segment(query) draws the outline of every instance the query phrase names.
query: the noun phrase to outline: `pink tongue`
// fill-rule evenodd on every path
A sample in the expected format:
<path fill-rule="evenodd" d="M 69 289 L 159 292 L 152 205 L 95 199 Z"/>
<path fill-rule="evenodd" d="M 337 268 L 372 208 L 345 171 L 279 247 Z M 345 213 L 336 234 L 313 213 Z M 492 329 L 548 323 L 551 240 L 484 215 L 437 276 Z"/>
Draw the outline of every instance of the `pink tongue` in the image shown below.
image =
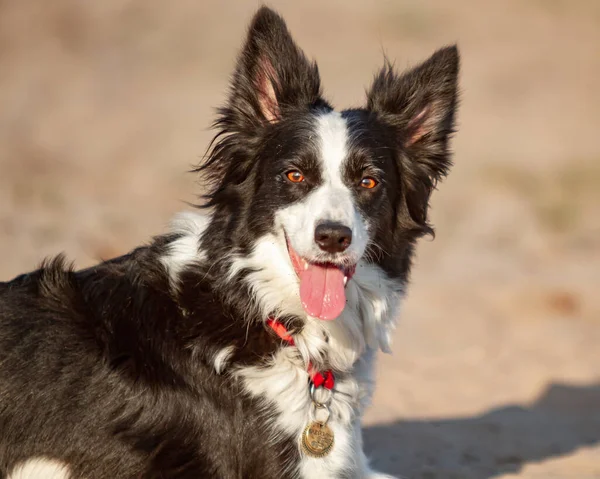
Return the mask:
<path fill-rule="evenodd" d="M 321 265 L 309 264 L 308 268 L 300 272 L 300 296 L 303 307 L 310 316 L 325 320 L 331 320 L 337 318 L 344 309 L 346 301 L 345 295 L 344 274 L 340 269 L 332 265 Z"/>

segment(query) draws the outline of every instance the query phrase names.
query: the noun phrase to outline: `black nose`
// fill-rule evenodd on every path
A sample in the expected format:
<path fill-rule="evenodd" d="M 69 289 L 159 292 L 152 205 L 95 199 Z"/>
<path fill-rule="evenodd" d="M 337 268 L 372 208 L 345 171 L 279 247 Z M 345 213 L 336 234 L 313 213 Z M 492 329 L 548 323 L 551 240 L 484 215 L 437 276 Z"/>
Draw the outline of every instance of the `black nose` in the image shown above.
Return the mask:
<path fill-rule="evenodd" d="M 325 222 L 317 225 L 314 235 L 315 241 L 322 250 L 331 253 L 337 253 L 345 251 L 351 243 L 352 239 L 352 230 L 349 228 L 341 224 L 332 222 Z"/>

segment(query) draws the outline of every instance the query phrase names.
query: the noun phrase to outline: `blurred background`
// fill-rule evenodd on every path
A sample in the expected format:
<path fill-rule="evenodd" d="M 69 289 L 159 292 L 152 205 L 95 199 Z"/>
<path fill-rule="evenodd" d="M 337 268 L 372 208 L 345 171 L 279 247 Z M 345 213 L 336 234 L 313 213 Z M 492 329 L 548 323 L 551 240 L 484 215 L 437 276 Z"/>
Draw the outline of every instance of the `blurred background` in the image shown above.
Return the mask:
<path fill-rule="evenodd" d="M 363 105 L 365 89 L 386 53 L 401 68 L 422 61 L 438 47 L 457 41 L 462 53 L 462 102 L 455 141 L 455 168 L 433 197 L 433 218 L 438 237 L 421 243 L 410 292 L 397 329 L 394 354 L 380 358 L 377 393 L 366 422 L 365 441 L 376 468 L 411 479 L 474 478 L 600 478 L 600 41 L 600 2 L 592 0 L 466 1 L 327 1 L 273 1 L 307 55 L 318 60 L 327 97 L 338 107 Z M 197 194 L 194 176 L 185 172 L 200 159 L 209 140 L 213 108 L 221 103 L 248 21 L 259 3 L 254 1 L 182 0 L 171 2 L 155 0 L 0 0 L 0 281 L 36 267 L 43 257 L 64 251 L 81 267 L 122 253 L 164 231 L 170 217 Z"/>

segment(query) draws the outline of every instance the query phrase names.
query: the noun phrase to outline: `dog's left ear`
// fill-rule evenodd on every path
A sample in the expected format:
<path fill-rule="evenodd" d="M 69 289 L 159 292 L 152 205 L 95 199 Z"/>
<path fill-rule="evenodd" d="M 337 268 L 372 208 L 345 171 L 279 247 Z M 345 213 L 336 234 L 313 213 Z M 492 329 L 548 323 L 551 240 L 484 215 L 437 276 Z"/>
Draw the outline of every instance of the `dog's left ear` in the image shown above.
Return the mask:
<path fill-rule="evenodd" d="M 320 101 L 320 80 L 316 63 L 309 61 L 293 40 L 283 19 L 274 11 L 266 7 L 261 7 L 255 15 L 252 21 L 233 76 L 228 105 L 223 113 L 227 114 L 234 130 L 244 130 L 251 131 L 255 128 L 260 128 L 279 121 L 289 109 L 305 108 L 315 105 Z"/>
<path fill-rule="evenodd" d="M 457 101 L 457 86 L 459 67 L 459 54 L 456 46 L 451 46 L 437 51 L 424 63 L 401 75 L 397 75 L 389 63 L 376 75 L 373 85 L 367 94 L 368 100 L 367 108 L 380 116 L 383 121 L 395 127 L 398 140 L 413 168 L 419 170 L 420 181 L 424 181 L 429 190 L 440 179 L 446 175 L 451 165 L 448 143 L 454 127 L 454 120 Z"/>

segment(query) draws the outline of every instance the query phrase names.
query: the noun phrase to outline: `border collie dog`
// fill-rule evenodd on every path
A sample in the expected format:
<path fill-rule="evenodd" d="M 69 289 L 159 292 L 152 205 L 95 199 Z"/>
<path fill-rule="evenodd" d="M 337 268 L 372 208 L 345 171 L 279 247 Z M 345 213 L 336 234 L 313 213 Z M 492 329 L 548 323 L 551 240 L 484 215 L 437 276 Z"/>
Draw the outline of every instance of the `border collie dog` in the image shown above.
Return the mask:
<path fill-rule="evenodd" d="M 426 216 L 431 192 L 450 167 L 449 143 L 457 104 L 458 51 L 454 46 L 439 50 L 424 63 L 400 75 L 389 63 L 376 75 L 363 108 L 336 111 L 322 96 L 317 66 L 295 45 L 281 17 L 264 6 L 254 17 L 234 72 L 228 102 L 218 112 L 215 138 L 197 171 L 205 181 L 205 195 L 199 210 L 176 218 L 172 231 L 124 256 L 76 272 L 60 257 L 45 262 L 40 269 L 0 284 L 0 478 L 47 478 L 122 479 L 135 478 L 387 478 L 371 470 L 362 449 L 361 418 L 373 392 L 375 352 L 389 350 L 390 338 L 407 282 L 416 239 L 433 231 Z"/>

